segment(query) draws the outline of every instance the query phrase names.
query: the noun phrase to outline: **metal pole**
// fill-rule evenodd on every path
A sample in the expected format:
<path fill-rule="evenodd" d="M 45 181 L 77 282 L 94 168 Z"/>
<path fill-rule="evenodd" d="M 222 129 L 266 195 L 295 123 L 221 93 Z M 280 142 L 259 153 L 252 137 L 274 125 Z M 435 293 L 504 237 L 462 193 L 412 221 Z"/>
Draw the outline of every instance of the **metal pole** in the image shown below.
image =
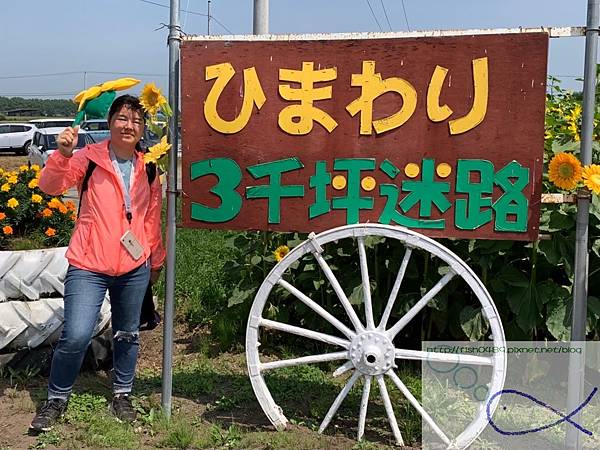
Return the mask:
<path fill-rule="evenodd" d="M 253 21 L 253 34 L 269 34 L 269 0 L 254 0 Z"/>
<path fill-rule="evenodd" d="M 170 0 L 170 23 L 168 40 L 169 50 L 169 102 L 173 112 L 172 116 L 169 121 L 169 137 L 172 145 L 169 156 L 169 167 L 167 177 L 167 229 L 166 238 L 167 244 L 164 319 L 163 343 L 162 390 L 161 404 L 163 411 L 167 418 L 171 416 L 172 395 L 173 328 L 174 310 L 175 275 L 176 214 L 177 186 L 178 123 L 179 103 L 179 59 L 180 37 L 179 10 L 179 0 Z"/>
<path fill-rule="evenodd" d="M 588 191 L 580 191 L 578 195 L 577 210 L 575 260 L 574 265 L 573 298 L 574 302 L 571 335 L 571 342 L 579 342 L 582 347 L 582 354 L 571 354 L 569 362 L 569 375 L 567 405 L 568 412 L 576 409 L 583 399 L 584 378 L 585 370 L 585 346 L 587 313 L 588 277 L 588 232 L 590 197 Z M 581 161 L 585 166 L 592 163 L 592 143 L 595 102 L 597 53 L 598 49 L 598 31 L 600 24 L 600 0 L 588 0 L 586 34 L 586 43 L 584 73 L 583 102 L 581 140 Z M 581 449 L 580 431 L 573 427 L 568 427 L 565 442 L 565 449 L 572 450 Z M 576 423 L 579 418 L 578 414 L 573 419 Z"/>
<path fill-rule="evenodd" d="M 211 17 L 210 12 L 210 8 L 211 0 L 208 0 L 207 7 L 207 35 L 210 35 L 210 19 Z"/>

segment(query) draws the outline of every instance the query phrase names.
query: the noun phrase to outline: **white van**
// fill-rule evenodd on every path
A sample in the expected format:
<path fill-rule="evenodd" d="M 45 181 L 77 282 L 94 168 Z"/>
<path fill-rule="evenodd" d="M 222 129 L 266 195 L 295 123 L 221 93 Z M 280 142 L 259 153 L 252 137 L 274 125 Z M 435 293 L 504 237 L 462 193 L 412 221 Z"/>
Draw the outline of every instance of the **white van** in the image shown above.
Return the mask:
<path fill-rule="evenodd" d="M 0 149 L 14 151 L 18 154 L 23 155 L 27 154 L 27 150 L 32 139 L 36 129 L 35 125 L 28 123 L 5 123 L 0 125 Z"/>

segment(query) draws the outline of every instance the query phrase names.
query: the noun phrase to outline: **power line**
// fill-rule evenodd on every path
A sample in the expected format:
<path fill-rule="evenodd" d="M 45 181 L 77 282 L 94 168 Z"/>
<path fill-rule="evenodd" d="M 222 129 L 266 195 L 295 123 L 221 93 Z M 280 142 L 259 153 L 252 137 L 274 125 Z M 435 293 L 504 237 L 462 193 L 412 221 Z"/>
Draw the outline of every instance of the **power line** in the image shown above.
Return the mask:
<path fill-rule="evenodd" d="M 75 71 L 54 73 L 34 74 L 28 74 L 5 76 L 0 77 L 0 80 L 12 79 L 33 78 L 38 78 L 69 75 L 94 74 L 99 74 L 122 75 L 140 76 L 151 77 L 167 77 L 167 74 L 149 73 L 118 72 L 108 71 L 91 71 Z"/>
<path fill-rule="evenodd" d="M 392 27 L 390 23 L 386 8 L 384 2 L 384 0 L 380 0 L 387 23 L 389 27 L 389 30 L 392 31 Z"/>
<path fill-rule="evenodd" d="M 407 31 L 411 31 L 409 23 L 405 6 L 404 0 L 402 0 L 402 5 L 405 21 L 406 21 Z"/>
<path fill-rule="evenodd" d="M 369 0 L 366 0 L 367 3 L 371 13 L 381 32 L 383 30 L 377 18 L 371 5 Z"/>
<path fill-rule="evenodd" d="M 235 34 L 222 23 L 217 19 L 216 19 L 214 15 L 210 15 L 210 19 L 214 21 L 230 34 Z M 165 8 L 170 9 L 170 6 L 161 4 L 159 3 L 148 0 L 138 0 L 141 2 L 146 3 Z M 201 13 L 193 11 L 187 10 L 180 10 L 180 11 L 188 13 L 192 15 L 202 16 L 203 17 L 208 17 L 208 14 Z"/>

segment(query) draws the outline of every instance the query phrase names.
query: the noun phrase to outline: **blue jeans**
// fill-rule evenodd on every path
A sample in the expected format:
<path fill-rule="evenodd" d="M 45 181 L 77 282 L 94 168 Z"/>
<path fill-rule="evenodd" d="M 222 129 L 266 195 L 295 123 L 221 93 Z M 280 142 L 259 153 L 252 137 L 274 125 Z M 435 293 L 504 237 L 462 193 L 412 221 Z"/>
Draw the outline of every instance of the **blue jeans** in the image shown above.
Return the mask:
<path fill-rule="evenodd" d="M 107 289 L 110 295 L 113 337 L 113 390 L 115 394 L 131 392 L 132 388 L 139 347 L 139 322 L 141 308 L 150 277 L 150 266 L 146 261 L 140 267 L 120 276 L 113 276 L 81 269 L 69 265 L 64 286 L 64 328 L 53 355 L 48 390 L 48 398 L 68 399 L 91 339 Z"/>

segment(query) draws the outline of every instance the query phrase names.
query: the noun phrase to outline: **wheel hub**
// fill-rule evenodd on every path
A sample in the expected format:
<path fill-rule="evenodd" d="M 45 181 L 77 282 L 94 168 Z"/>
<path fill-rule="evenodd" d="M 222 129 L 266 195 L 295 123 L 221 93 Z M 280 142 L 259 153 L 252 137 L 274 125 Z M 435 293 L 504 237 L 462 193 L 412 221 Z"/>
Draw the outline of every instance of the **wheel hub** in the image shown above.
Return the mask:
<path fill-rule="evenodd" d="M 394 352 L 394 346 L 387 336 L 378 332 L 369 331 L 357 335 L 352 341 L 349 352 L 350 358 L 355 368 L 365 375 L 377 375 L 384 374 L 394 366 L 395 355 Z"/>

